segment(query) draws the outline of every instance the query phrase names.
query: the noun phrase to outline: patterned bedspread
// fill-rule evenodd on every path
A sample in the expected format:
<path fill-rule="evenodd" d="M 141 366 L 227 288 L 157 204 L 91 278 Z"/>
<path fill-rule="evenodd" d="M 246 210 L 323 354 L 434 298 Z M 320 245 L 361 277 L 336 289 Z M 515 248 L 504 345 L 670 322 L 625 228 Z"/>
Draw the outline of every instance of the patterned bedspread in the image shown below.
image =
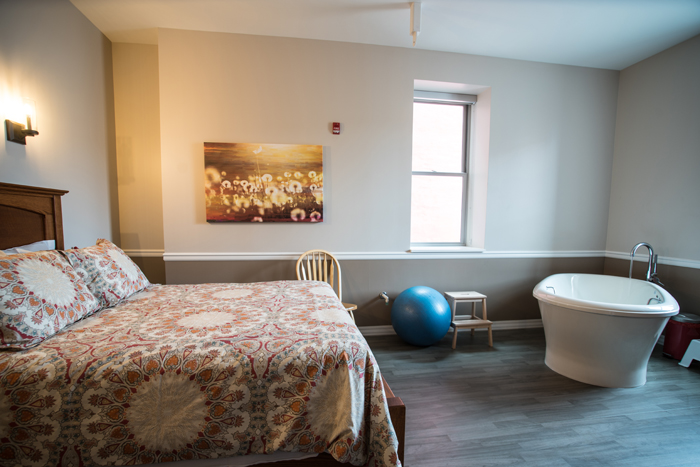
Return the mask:
<path fill-rule="evenodd" d="M 0 352 L 0 465 L 57 466 L 146 464 L 188 459 L 215 458 L 277 451 L 329 452 L 338 460 L 356 465 L 399 466 L 396 437 L 389 416 L 378 367 L 365 341 L 327 283 L 309 281 L 282 281 L 247 284 L 155 285 L 112 308 L 106 309 L 74 324 L 31 350 Z"/>

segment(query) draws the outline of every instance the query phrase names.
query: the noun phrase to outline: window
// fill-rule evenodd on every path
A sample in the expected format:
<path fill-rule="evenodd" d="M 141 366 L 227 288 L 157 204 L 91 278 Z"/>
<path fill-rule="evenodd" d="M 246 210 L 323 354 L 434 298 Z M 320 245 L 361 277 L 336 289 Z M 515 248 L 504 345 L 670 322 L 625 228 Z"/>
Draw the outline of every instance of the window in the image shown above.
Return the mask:
<path fill-rule="evenodd" d="M 467 246 L 467 225 L 468 157 L 470 118 L 470 105 L 476 101 L 476 96 L 415 91 L 414 95 L 411 218 L 411 228 L 410 239 L 412 246 Z"/>

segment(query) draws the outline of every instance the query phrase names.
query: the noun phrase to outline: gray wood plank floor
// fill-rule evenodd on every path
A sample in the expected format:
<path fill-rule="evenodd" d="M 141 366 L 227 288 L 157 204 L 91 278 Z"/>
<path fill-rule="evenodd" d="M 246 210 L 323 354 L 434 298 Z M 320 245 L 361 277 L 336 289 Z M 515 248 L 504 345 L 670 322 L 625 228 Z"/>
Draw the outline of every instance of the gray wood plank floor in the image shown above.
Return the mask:
<path fill-rule="evenodd" d="M 694 362 L 688 370 L 662 355 L 658 344 L 649 362 L 646 386 L 629 389 L 601 388 L 573 381 L 550 370 L 544 363 L 545 342 L 543 329 L 494 331 L 494 348 L 488 348 L 486 332 L 477 332 L 473 338 L 467 331 L 459 333 L 456 351 L 451 349 L 451 333 L 435 346 L 420 348 L 406 344 L 395 336 L 371 336 L 367 339 L 392 390 L 403 399 L 407 410 L 405 463 L 407 467 L 488 466 L 700 466 L 700 362 Z"/>

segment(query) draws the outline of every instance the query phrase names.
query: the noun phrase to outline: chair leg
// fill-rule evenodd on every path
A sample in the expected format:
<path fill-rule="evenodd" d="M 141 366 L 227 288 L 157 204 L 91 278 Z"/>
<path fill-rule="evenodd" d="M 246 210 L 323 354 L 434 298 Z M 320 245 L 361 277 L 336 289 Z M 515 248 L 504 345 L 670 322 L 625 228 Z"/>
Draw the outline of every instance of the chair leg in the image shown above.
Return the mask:
<path fill-rule="evenodd" d="M 355 320 L 354 315 L 352 311 L 353 310 L 347 310 L 351 317 L 353 321 L 354 324 L 355 322 Z"/>
<path fill-rule="evenodd" d="M 492 332 L 492 328 L 489 324 L 488 329 L 488 334 L 489 346 L 492 347 L 493 345 Z"/>
<path fill-rule="evenodd" d="M 685 367 L 689 367 L 693 360 L 700 360 L 700 339 L 696 339 L 691 341 L 682 359 L 678 364 Z"/>
<path fill-rule="evenodd" d="M 458 330 L 456 326 L 454 329 L 454 331 L 452 343 L 452 349 L 456 349 L 457 334 Z"/>

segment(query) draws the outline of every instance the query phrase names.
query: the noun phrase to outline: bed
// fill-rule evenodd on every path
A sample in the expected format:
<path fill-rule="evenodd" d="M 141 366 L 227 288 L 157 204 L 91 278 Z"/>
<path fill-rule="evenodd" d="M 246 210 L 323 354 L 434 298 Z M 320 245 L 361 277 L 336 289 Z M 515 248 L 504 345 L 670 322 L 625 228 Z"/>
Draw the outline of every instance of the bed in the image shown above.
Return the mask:
<path fill-rule="evenodd" d="M 63 250 L 60 198 L 66 191 L 0 184 L 0 250 L 35 241 L 50 239 L 56 241 L 56 250 L 0 257 L 0 310 L 3 314 L 0 358 L 0 464 L 36 466 L 79 465 L 141 465 L 175 461 L 177 465 L 259 465 L 271 467 L 353 465 L 390 466 L 402 464 L 406 409 L 384 381 L 369 347 L 328 284 L 312 281 L 283 281 L 241 284 L 151 285 L 134 264 L 108 240 L 83 249 Z M 31 284 L 31 274 L 57 278 L 49 292 Z M 41 296 L 66 286 L 69 277 L 73 292 L 41 302 Z M 23 308 L 34 310 L 32 316 L 12 313 Z"/>

